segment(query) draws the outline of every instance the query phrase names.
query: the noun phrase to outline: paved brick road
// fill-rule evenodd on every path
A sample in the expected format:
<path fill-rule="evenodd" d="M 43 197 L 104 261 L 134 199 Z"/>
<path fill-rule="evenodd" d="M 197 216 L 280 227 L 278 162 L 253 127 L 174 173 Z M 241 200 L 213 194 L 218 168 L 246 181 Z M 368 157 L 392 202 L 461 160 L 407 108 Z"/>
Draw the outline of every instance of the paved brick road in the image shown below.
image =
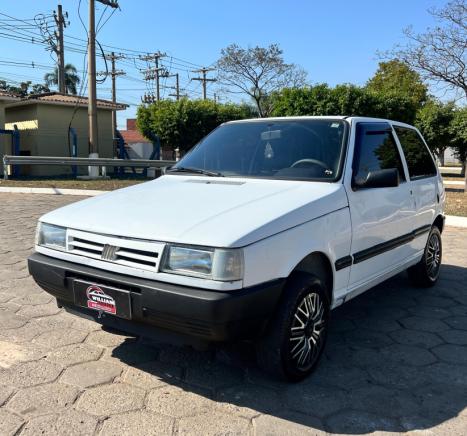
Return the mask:
<path fill-rule="evenodd" d="M 57 309 L 51 298 L 36 286 L 28 275 L 25 259 L 32 250 L 36 217 L 48 210 L 75 201 L 76 197 L 0 194 L 0 435 L 19 434 L 129 434 L 133 435 L 166 434 L 294 434 L 298 435 L 323 433 L 360 434 L 370 432 L 404 432 L 417 429 L 430 434 L 467 434 L 467 229 L 448 228 L 444 234 L 445 253 L 441 280 L 435 288 L 423 291 L 409 287 L 403 274 L 389 281 L 333 312 L 333 326 L 325 356 L 316 373 L 304 383 L 288 385 L 271 381 L 256 369 L 250 348 L 240 346 L 200 352 L 107 333 L 95 324 L 76 318 Z"/>

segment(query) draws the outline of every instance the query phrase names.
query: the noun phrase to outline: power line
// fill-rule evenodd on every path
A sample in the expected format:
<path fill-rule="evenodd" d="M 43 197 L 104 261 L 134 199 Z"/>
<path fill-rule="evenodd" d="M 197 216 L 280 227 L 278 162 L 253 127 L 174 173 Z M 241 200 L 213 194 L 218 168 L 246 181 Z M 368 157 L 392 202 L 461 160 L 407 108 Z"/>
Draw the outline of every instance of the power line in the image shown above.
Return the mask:
<path fill-rule="evenodd" d="M 215 81 L 215 79 L 208 79 L 203 83 L 203 77 L 196 77 L 192 79 L 199 82 L 196 87 L 190 86 L 192 69 L 200 65 L 174 56 L 166 55 L 158 60 L 158 65 L 148 65 L 149 61 L 143 59 L 148 53 L 144 51 L 120 47 L 108 44 L 102 44 L 102 53 L 98 53 L 97 58 L 105 60 L 109 55 L 108 48 L 113 48 L 116 55 L 125 57 L 119 60 L 121 65 L 127 72 L 127 76 L 122 76 L 120 80 L 125 80 L 130 83 L 145 84 L 147 93 L 157 93 L 156 67 L 159 78 L 159 99 L 163 94 L 172 97 L 181 96 L 182 92 L 192 97 L 203 84 L 203 97 L 211 97 L 212 93 L 206 90 L 206 81 Z M 0 38 L 25 43 L 36 45 L 53 53 L 54 51 L 46 35 L 41 34 L 39 24 L 47 31 L 51 33 L 55 21 L 52 15 L 37 14 L 34 19 L 24 20 L 0 13 Z M 87 55 L 88 40 L 67 34 L 63 36 L 67 52 Z M 0 65 L 11 66 L 12 68 L 46 70 L 52 69 L 53 65 L 28 61 L 12 61 L 6 60 L 2 62 L 0 58 Z M 106 7 L 99 18 L 101 21 L 96 30 L 101 30 L 116 10 L 115 7 L 111 14 L 107 14 L 108 7 Z M 168 79 L 178 74 L 178 93 L 168 94 L 165 90 L 176 90 L 177 86 L 165 86 Z M 152 71 L 148 71 L 148 81 L 140 77 L 136 77 L 135 72 L 141 73 L 142 70 L 150 70 L 152 67 Z M 87 31 L 86 25 L 82 19 L 81 12 L 78 7 L 78 12 L 83 28 Z M 87 86 L 86 80 L 81 80 L 81 89 L 85 90 Z M 87 68 L 83 67 L 78 73 L 84 72 L 86 74 Z M 202 67 L 195 72 L 202 72 Z M 100 92 L 104 89 L 99 87 Z"/>
<path fill-rule="evenodd" d="M 107 44 L 102 44 L 102 46 L 112 49 L 112 51 L 117 51 L 123 54 L 125 53 L 132 54 L 133 57 L 137 58 L 141 55 L 147 54 L 147 51 L 130 49 Z M 72 51 L 79 50 L 83 53 L 88 41 L 85 39 L 70 35 L 65 35 L 65 39 L 72 39 L 76 41 L 80 41 L 82 45 L 71 42 L 67 43 L 75 46 Z M 187 68 L 201 67 L 201 65 L 180 58 L 175 56 L 170 56 L 173 60 L 174 65 Z M 13 17 L 4 13 L 0 13 L 0 15 L 6 16 L 9 21 L 16 22 L 21 22 L 28 26 L 32 26 L 31 29 L 33 28 L 37 29 L 37 25 L 33 27 L 32 22 L 36 21 L 32 19 L 25 20 Z M 80 8 L 78 8 L 78 16 L 83 27 L 87 34 L 87 28 L 81 16 Z M 28 37 L 32 36 L 40 38 L 43 36 L 39 33 L 33 32 L 28 30 L 29 35 L 22 35 Z M 102 24 L 99 28 L 100 31 L 116 10 L 115 8 L 112 13 Z M 49 24 L 53 22 L 53 16 L 43 16 L 43 20 L 45 18 L 52 19 Z M 107 2 L 110 4 L 117 4 L 114 2 Z M 14 30 L 16 26 L 9 26 L 14 28 L 9 30 Z M 78 5 L 82 4 L 80 0 Z M 31 23 L 27 22 L 31 20 Z M 1 25 L 1 18 L 0 23 Z"/>

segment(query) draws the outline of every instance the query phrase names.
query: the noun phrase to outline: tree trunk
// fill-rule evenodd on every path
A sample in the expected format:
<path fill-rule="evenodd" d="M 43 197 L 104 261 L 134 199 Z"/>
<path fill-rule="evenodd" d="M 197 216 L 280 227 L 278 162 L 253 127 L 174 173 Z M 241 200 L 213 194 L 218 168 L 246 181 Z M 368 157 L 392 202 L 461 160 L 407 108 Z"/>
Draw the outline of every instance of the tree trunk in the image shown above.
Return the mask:
<path fill-rule="evenodd" d="M 444 167 L 445 163 L 445 149 L 443 149 L 439 154 L 438 159 L 439 157 L 440 165 L 440 166 Z"/>
<path fill-rule="evenodd" d="M 258 114 L 260 118 L 263 118 L 264 116 L 261 99 L 257 98 L 255 98 L 256 106 L 257 104 Z"/>

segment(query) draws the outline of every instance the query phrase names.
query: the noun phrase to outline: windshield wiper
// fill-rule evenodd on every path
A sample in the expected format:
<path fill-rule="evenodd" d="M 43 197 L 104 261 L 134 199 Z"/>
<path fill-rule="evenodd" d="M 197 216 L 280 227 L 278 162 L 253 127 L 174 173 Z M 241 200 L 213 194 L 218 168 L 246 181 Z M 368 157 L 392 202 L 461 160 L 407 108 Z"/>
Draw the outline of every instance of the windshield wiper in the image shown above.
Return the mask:
<path fill-rule="evenodd" d="M 224 177 L 223 173 L 218 172 L 201 169 L 197 168 L 185 167 L 175 167 L 168 169 L 167 172 L 182 172 L 200 174 L 212 177 Z"/>

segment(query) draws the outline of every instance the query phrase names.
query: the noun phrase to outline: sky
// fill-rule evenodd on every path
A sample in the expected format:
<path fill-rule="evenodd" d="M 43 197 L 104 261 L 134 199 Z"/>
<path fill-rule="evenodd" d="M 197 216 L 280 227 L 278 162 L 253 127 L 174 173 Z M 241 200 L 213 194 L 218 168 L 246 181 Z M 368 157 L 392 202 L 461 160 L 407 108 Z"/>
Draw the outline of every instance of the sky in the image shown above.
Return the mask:
<path fill-rule="evenodd" d="M 188 0 L 119 0 L 120 9 L 114 11 L 96 2 L 96 22 L 102 16 L 100 29 L 97 38 L 105 50 L 125 53 L 126 58 L 117 62 L 117 67 L 128 74 L 117 79 L 117 100 L 130 105 L 127 111 L 118 112 L 119 128 L 124 128 L 126 118 L 133 117 L 144 93 L 151 90 L 152 84 L 143 80 L 141 69 L 147 68 L 147 63 L 138 56 L 159 51 L 167 54 L 162 63 L 172 73 L 179 72 L 181 86 L 191 98 L 202 96 L 201 83 L 190 79 L 198 75 L 191 71 L 203 66 L 211 66 L 219 58 L 221 49 L 232 43 L 242 46 L 265 46 L 277 42 L 283 50 L 286 62 L 298 64 L 307 71 L 311 83 L 327 83 L 333 86 L 340 83 L 364 84 L 375 73 L 379 60 L 376 52 L 390 49 L 396 44 L 404 42 L 402 30 L 409 26 L 420 32 L 435 24 L 427 9 L 446 5 L 445 0 L 336 0 L 332 1 L 304 0 L 206 0 L 202 1 Z M 57 6 L 57 0 L 0 0 L 0 80 L 43 82 L 43 75 L 52 70 L 56 59 L 41 41 L 40 32 L 32 20 L 45 16 L 45 21 L 52 25 L 54 18 L 49 18 Z M 74 64 L 82 76 L 85 69 L 84 55 L 88 12 L 88 0 L 62 0 L 63 10 L 68 12 L 69 24 L 65 30 L 65 61 Z M 99 98 L 110 98 L 110 78 L 97 87 Z M 215 84 L 209 84 L 208 95 L 220 94 Z M 164 79 L 162 86 L 174 86 L 174 79 Z M 105 70 L 103 59 L 98 59 L 97 71 Z M 166 97 L 172 90 L 163 87 L 162 95 Z M 433 94 L 441 94 L 440 90 L 432 89 Z M 230 97 L 221 95 L 221 101 L 225 101 Z M 78 15 L 79 6 L 84 26 Z M 20 23 L 12 18 L 24 20 Z"/>

